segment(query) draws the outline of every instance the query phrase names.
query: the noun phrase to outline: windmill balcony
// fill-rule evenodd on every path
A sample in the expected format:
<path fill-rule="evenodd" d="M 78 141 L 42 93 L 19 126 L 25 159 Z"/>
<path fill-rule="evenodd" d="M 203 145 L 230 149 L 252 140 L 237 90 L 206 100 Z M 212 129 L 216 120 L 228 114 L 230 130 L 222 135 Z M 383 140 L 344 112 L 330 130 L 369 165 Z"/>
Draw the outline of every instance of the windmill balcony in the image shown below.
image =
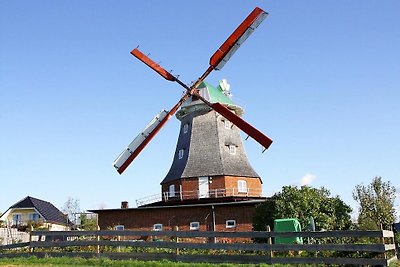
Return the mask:
<path fill-rule="evenodd" d="M 197 199 L 212 198 L 238 197 L 262 197 L 262 189 L 256 188 L 248 188 L 244 190 L 240 190 L 237 188 L 224 188 L 222 189 L 211 189 L 207 191 L 203 192 L 198 190 L 192 191 L 183 191 L 165 192 L 149 196 L 136 200 L 136 203 L 138 207 L 161 201 L 164 202 L 180 201 Z"/>

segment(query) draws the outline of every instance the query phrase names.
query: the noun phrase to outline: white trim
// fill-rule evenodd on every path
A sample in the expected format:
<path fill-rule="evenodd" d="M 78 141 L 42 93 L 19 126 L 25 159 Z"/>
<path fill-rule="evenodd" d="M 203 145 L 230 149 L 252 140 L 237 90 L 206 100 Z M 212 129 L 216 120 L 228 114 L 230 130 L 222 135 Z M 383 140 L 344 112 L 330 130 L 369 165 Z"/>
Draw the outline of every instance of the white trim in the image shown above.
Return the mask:
<path fill-rule="evenodd" d="M 229 152 L 231 155 L 235 155 L 236 154 L 236 150 L 237 150 L 235 145 L 229 145 Z"/>

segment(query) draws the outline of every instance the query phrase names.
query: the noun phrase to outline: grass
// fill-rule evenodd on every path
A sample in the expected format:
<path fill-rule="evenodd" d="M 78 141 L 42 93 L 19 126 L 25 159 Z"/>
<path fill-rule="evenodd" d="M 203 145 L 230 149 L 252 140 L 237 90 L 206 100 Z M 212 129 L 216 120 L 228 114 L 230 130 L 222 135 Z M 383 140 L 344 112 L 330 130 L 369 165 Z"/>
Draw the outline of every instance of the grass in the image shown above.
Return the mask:
<path fill-rule="evenodd" d="M 69 266 L 80 267 L 101 266 L 118 267 L 234 267 L 238 266 L 243 267 L 277 267 L 292 266 L 290 265 L 278 265 L 256 264 L 222 264 L 200 263 L 189 263 L 173 262 L 164 260 L 156 261 L 147 261 L 125 260 L 112 260 L 105 258 L 93 258 L 89 259 L 77 258 L 68 258 L 64 257 L 58 258 L 40 258 L 34 257 L 24 258 L 0 258 L 0 266 L 7 267 L 25 266 L 28 267 L 34 266 L 49 267 L 65 267 Z"/>
<path fill-rule="evenodd" d="M 80 267 L 103 266 L 114 267 L 237 267 L 235 266 L 244 267 L 276 267 L 299 266 L 297 265 L 287 265 L 277 264 L 273 265 L 261 264 L 222 264 L 200 263 L 189 263 L 173 262 L 164 260 L 158 261 L 147 261 L 125 260 L 112 260 L 105 258 L 93 258 L 89 259 L 77 258 L 69 258 L 65 257 L 57 258 L 40 258 L 34 257 L 24 258 L 0 258 L 0 266 L 7 267 L 12 267 L 23 266 L 30 267 L 34 266 L 47 267 L 65 267 L 69 266 Z M 391 264 L 390 267 L 400 267 L 400 261 Z"/>

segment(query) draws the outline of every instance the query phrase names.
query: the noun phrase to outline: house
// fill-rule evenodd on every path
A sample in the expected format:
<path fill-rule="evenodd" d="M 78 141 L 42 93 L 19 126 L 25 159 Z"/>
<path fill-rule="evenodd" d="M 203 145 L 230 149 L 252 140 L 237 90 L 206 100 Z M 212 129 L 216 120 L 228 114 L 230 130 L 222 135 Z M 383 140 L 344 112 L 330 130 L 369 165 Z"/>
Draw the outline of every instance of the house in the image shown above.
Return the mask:
<path fill-rule="evenodd" d="M 42 200 L 29 196 L 27 197 L 16 203 L 10 207 L 4 212 L 0 218 L 0 221 L 3 221 L 9 227 L 17 228 L 22 227 L 26 227 L 30 223 L 34 222 L 39 223 L 44 227 L 52 231 L 63 230 L 70 230 L 70 223 L 68 219 L 67 215 L 63 214 L 59 209 L 49 202 Z"/>
<path fill-rule="evenodd" d="M 91 210 L 91 212 L 97 213 L 99 218 L 98 222 L 100 229 L 104 230 L 109 229 L 125 230 L 130 229 L 134 230 L 157 231 L 163 230 L 168 231 L 178 229 L 181 231 L 242 231 L 252 231 L 252 218 L 254 214 L 256 205 L 265 201 L 265 199 L 236 201 L 227 201 L 225 200 L 220 202 L 212 201 L 197 201 L 190 204 L 186 200 L 182 203 L 169 206 L 162 205 L 152 206 L 152 205 L 134 208 L 129 208 L 126 202 L 123 202 L 122 208 L 118 209 L 113 209 Z"/>

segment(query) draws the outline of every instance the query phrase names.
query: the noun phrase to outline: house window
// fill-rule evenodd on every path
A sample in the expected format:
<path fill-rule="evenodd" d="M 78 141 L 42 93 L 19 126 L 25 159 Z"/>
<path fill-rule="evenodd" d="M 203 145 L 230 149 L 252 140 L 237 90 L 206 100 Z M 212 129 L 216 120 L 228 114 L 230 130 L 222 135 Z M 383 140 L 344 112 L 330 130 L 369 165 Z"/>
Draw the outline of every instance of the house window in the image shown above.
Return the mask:
<path fill-rule="evenodd" d="M 186 123 L 183 127 L 183 133 L 185 133 L 185 135 L 188 131 L 189 125 L 187 124 Z"/>
<path fill-rule="evenodd" d="M 191 222 L 190 225 L 190 230 L 199 230 L 200 226 L 200 223 L 198 222 Z"/>
<path fill-rule="evenodd" d="M 17 225 L 21 224 L 22 220 L 20 219 L 22 219 L 21 214 L 13 214 L 13 225 Z"/>
<path fill-rule="evenodd" d="M 172 183 L 169 187 L 169 197 L 175 197 L 175 185 L 173 184 Z"/>
<path fill-rule="evenodd" d="M 40 217 L 41 216 L 37 213 L 32 213 L 28 214 L 28 220 L 31 221 L 38 221 Z"/>
<path fill-rule="evenodd" d="M 113 228 L 118 231 L 123 231 L 124 229 L 124 225 L 118 225 Z"/>
<path fill-rule="evenodd" d="M 232 123 L 230 121 L 226 120 L 224 122 L 225 129 L 231 129 L 232 127 Z"/>
<path fill-rule="evenodd" d="M 153 231 L 162 231 L 163 229 L 163 225 L 161 224 L 154 224 L 153 227 Z"/>
<path fill-rule="evenodd" d="M 226 223 L 226 228 L 235 228 L 236 226 L 236 221 L 234 220 L 227 220 Z"/>
<path fill-rule="evenodd" d="M 236 154 L 236 146 L 234 145 L 229 145 L 229 153 L 233 155 Z"/>
<path fill-rule="evenodd" d="M 182 159 L 184 154 L 184 149 L 180 149 L 178 153 L 179 160 L 180 159 Z"/>
<path fill-rule="evenodd" d="M 238 180 L 238 192 L 241 193 L 247 193 L 247 181 L 243 180 Z"/>

